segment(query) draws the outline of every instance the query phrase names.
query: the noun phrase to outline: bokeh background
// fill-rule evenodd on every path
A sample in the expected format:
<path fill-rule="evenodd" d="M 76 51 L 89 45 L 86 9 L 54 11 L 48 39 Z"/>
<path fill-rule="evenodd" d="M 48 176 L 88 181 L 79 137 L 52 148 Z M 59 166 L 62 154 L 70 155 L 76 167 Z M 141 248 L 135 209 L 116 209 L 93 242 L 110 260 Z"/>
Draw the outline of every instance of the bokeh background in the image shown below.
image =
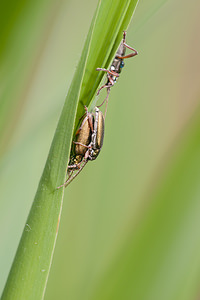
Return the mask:
<path fill-rule="evenodd" d="M 64 201 L 61 222 L 54 257 L 47 288 L 45 299 L 83 299 L 133 299 L 129 294 L 121 296 L 118 290 L 118 297 L 109 292 L 107 297 L 100 296 L 100 290 L 106 288 L 112 278 L 112 274 L 121 258 L 125 246 L 128 252 L 127 240 L 144 226 L 146 215 L 153 205 L 154 193 L 159 187 L 170 165 L 177 162 L 173 154 L 179 151 L 180 143 L 188 133 L 187 128 L 194 118 L 200 102 L 199 80 L 200 76 L 200 41 L 199 37 L 200 23 L 199 15 L 200 1 L 173 0 L 166 1 L 154 0 L 150 1 L 140 1 L 127 33 L 127 43 L 138 50 L 139 55 L 125 61 L 125 66 L 116 85 L 111 90 L 107 113 L 104 144 L 100 155 L 96 161 L 88 164 L 79 176 L 65 191 L 67 198 L 74 201 Z M 0 290 L 3 289 L 29 211 L 40 179 L 57 122 L 71 81 L 82 50 L 85 39 L 97 2 L 89 0 L 81 1 L 54 0 L 48 1 L 21 1 L 4 3 L 0 14 L 2 38 L 0 48 L 1 83 L 0 94 L 1 155 L 0 162 L 0 188 L 1 192 L 0 213 Z M 198 299 L 199 267 L 194 278 L 187 277 L 196 284 L 191 292 L 181 298 L 169 296 L 165 299 Z M 149 245 L 159 240 L 155 230 L 148 238 Z M 162 299 L 155 293 L 153 298 L 142 295 L 140 299 Z M 191 182 L 198 179 L 194 172 Z M 101 101 L 107 93 L 102 90 Z M 141 253 L 146 244 L 141 242 Z M 196 193 L 195 197 L 200 200 L 200 193 Z M 153 276 L 154 267 L 148 277 Z M 166 284 L 169 277 L 166 270 Z M 125 273 L 124 278 L 132 276 Z M 141 286 L 145 287 L 145 280 Z M 186 238 L 185 245 L 189 242 Z M 179 267 L 174 263 L 175 268 Z"/>

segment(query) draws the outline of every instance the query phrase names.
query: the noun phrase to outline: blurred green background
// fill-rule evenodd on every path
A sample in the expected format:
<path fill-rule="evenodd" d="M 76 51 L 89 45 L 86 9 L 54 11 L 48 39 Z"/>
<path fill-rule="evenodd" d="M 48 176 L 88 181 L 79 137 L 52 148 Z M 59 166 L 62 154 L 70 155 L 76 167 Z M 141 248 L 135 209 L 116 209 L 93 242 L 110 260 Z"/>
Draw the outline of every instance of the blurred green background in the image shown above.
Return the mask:
<path fill-rule="evenodd" d="M 194 113 L 199 109 L 200 96 L 199 81 L 200 75 L 199 2 L 182 0 L 167 1 L 155 0 L 150 2 L 140 1 L 127 33 L 127 43 L 139 51 L 139 56 L 125 60 L 125 66 L 116 85 L 111 91 L 108 107 L 104 144 L 99 158 L 94 162 L 87 165 L 83 171 L 65 191 L 69 199 L 75 198 L 73 202 L 64 201 L 60 227 L 45 299 L 139 299 L 198 299 L 200 274 L 198 228 L 200 191 L 196 189 L 192 193 L 194 181 L 198 183 L 198 163 L 196 172 L 191 172 L 189 180 L 177 182 L 185 167 L 190 166 L 191 155 L 186 153 L 183 159 L 179 162 L 182 141 L 190 137 L 199 125 L 190 128 L 190 124 L 198 115 Z M 1 27 L 0 64 L 0 127 L 1 132 L 0 185 L 1 194 L 0 213 L 0 289 L 3 289 L 30 208 L 33 200 L 67 91 L 74 73 L 97 2 L 89 0 L 84 1 L 39 1 L 29 2 L 21 0 L 17 2 L 11 1 L 0 12 Z M 165 232 L 165 240 L 159 230 L 159 226 L 165 211 L 169 216 L 165 221 L 170 223 L 172 205 L 169 190 L 160 187 L 166 180 L 168 169 L 180 164 L 174 186 L 177 202 L 173 217 L 171 232 Z M 182 197 L 188 193 L 188 200 L 197 205 L 183 207 L 183 215 L 180 210 Z M 189 250 L 183 258 L 183 263 L 179 262 L 180 250 L 188 247 L 197 251 L 196 256 Z M 159 262 L 157 253 L 147 247 L 156 244 L 163 255 Z M 168 264 L 167 256 L 171 250 L 172 244 L 177 250 Z M 137 262 L 133 264 L 136 273 L 123 265 L 132 265 L 130 252 Z M 183 237 L 179 239 L 177 224 L 188 224 L 180 231 Z M 186 211 L 191 211 L 190 219 L 179 221 Z M 177 275 L 173 277 L 177 269 L 188 277 L 184 280 Z M 171 287 L 169 294 L 160 296 L 167 286 Z M 132 245 L 134 236 L 138 236 L 137 248 Z M 144 259 L 151 252 L 147 266 Z M 186 265 L 194 266 L 190 274 Z M 154 225 L 148 233 L 148 222 Z M 164 206 L 160 205 L 156 198 L 163 200 Z M 103 100 L 106 92 L 102 91 L 100 96 Z M 165 283 L 160 292 L 155 283 L 160 287 Z M 161 188 L 160 196 L 154 196 Z M 162 262 L 166 267 L 158 269 Z M 174 240 L 169 239 L 175 231 Z M 183 295 L 178 294 L 177 290 L 182 290 Z M 115 277 L 118 272 L 124 276 Z M 184 283 L 190 281 L 187 288 Z M 142 289 L 148 292 L 140 294 Z M 193 239 L 190 232 L 194 232 Z M 119 279 L 124 277 L 124 282 Z M 116 288 L 116 294 L 112 291 Z"/>

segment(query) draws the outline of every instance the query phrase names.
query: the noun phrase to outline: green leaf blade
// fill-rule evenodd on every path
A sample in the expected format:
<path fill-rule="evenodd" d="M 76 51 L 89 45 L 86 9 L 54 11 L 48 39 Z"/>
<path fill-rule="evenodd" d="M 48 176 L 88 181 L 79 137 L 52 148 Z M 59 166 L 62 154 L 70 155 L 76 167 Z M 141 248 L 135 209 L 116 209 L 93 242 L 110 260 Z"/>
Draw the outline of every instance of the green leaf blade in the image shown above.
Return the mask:
<path fill-rule="evenodd" d="M 13 299 L 43 299 L 55 245 L 59 224 L 62 207 L 64 188 L 57 190 L 58 186 L 64 183 L 67 164 L 70 153 L 72 137 L 76 129 L 80 117 L 83 114 L 84 104 L 89 105 L 92 101 L 101 79 L 104 75 L 97 72 L 96 68 L 104 64 L 109 64 L 112 59 L 110 53 L 113 47 L 117 48 L 116 39 L 116 35 L 120 36 L 119 43 L 122 38 L 122 33 L 120 28 L 125 20 L 127 10 L 131 1 L 126 1 L 122 2 L 118 0 L 114 2 L 106 1 L 100 1 L 93 19 L 83 51 L 64 105 L 52 143 L 46 163 L 33 204 L 24 229 L 22 236 L 11 270 L 2 296 L 2 300 Z M 108 19 L 107 15 L 108 9 L 111 13 Z M 131 15 L 125 21 L 129 23 Z M 108 42 L 111 44 L 108 48 Z M 79 106 L 77 111 L 78 102 Z"/>

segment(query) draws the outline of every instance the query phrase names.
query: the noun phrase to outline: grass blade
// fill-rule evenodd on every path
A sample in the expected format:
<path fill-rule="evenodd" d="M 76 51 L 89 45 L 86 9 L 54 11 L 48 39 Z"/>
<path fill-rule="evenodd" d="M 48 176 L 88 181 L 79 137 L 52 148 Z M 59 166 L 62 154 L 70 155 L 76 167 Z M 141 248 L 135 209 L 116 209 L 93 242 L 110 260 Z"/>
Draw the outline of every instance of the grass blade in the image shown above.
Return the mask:
<path fill-rule="evenodd" d="M 57 190 L 56 187 L 64 182 L 65 174 L 71 146 L 72 135 L 76 128 L 79 118 L 83 113 L 83 104 L 89 105 L 92 101 L 97 88 L 104 74 L 100 74 L 96 71 L 96 67 L 110 63 L 114 54 L 115 49 L 118 47 L 122 37 L 122 26 L 129 23 L 137 1 L 100 1 L 91 25 L 79 63 L 66 99 L 65 103 L 54 137 L 45 166 L 31 210 L 26 223 L 18 249 L 2 296 L 2 300 L 9 299 L 42 299 L 44 295 L 45 290 L 55 245 L 62 207 L 63 193 L 64 189 Z M 117 44 L 116 41 L 116 36 L 120 37 Z M 108 19 L 107 16 L 109 10 L 111 14 Z M 79 107 L 77 112 L 78 100 L 79 102 Z M 76 123 L 74 130 L 75 117 Z"/>

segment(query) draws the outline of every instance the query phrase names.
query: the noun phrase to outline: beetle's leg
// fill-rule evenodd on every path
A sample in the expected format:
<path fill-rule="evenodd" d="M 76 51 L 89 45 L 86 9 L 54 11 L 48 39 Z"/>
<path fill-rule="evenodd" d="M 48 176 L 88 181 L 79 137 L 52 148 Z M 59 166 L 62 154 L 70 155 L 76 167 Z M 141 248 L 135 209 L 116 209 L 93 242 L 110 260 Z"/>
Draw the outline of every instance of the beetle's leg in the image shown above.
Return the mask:
<path fill-rule="evenodd" d="M 67 169 L 75 169 L 79 169 L 79 166 L 81 162 L 73 165 L 69 165 Z M 73 170 L 69 170 L 71 171 Z"/>
<path fill-rule="evenodd" d="M 99 105 L 97 106 L 98 108 L 101 107 L 106 101 L 106 106 L 104 114 L 104 118 L 105 120 L 107 110 L 108 100 L 109 95 L 110 91 L 110 88 L 114 85 L 114 81 L 111 75 L 110 76 L 108 72 L 107 76 L 108 78 L 108 82 L 105 86 L 104 84 L 102 87 L 101 86 L 97 93 L 98 96 L 99 94 L 99 93 L 101 90 L 102 89 L 106 87 L 107 87 L 107 93 L 106 97 L 103 102 Z M 119 77 L 119 75 L 117 72 L 116 75 L 117 73 Z"/>
<path fill-rule="evenodd" d="M 89 145 L 88 146 L 83 144 L 82 143 L 73 141 L 74 144 L 83 146 L 84 147 L 89 149 L 90 148 L 92 147 Z"/>
<path fill-rule="evenodd" d="M 67 168 L 67 173 L 68 179 L 67 180 L 71 177 L 74 171 L 73 169 L 69 170 Z"/>
<path fill-rule="evenodd" d="M 106 72 L 111 75 L 114 76 L 119 77 L 119 74 L 117 72 L 113 71 L 103 68 L 98 68 L 95 70 L 99 71 L 103 71 Z"/>
<path fill-rule="evenodd" d="M 101 86 L 98 91 L 97 94 L 98 96 L 99 94 L 102 89 L 107 87 L 108 89 L 109 85 L 108 84 L 104 84 L 106 85 Z M 101 106 L 101 105 L 100 104 L 100 106 Z"/>
<path fill-rule="evenodd" d="M 93 123 L 92 114 L 88 112 L 87 114 L 89 126 L 90 126 L 91 131 L 93 131 Z"/>
<path fill-rule="evenodd" d="M 105 99 L 106 103 L 106 105 L 104 115 L 104 119 L 105 121 L 107 111 L 108 101 L 108 97 L 110 92 L 110 88 L 107 88 L 107 95 Z"/>
<path fill-rule="evenodd" d="M 74 170 L 70 170 L 72 171 L 71 172 L 64 184 L 63 184 L 56 188 L 58 189 L 62 187 L 65 187 L 70 184 L 75 177 L 80 173 L 87 163 L 88 161 L 89 154 L 89 150 L 87 150 L 83 159 L 80 163 L 73 165 L 67 167 L 70 168 L 75 169 Z M 78 171 L 73 175 L 74 171 L 75 170 Z"/>
<path fill-rule="evenodd" d="M 78 169 L 76 173 L 75 173 L 72 177 L 73 171 L 71 175 L 64 184 L 65 187 L 79 174 L 84 167 L 88 161 L 89 153 L 89 149 L 86 152 L 84 157 L 82 161 L 75 166 L 79 168 Z M 87 146 L 85 147 L 90 148 L 92 147 L 90 146 L 91 147 Z M 83 146 L 85 146 L 84 144 Z"/>
<path fill-rule="evenodd" d="M 119 74 L 113 71 L 111 71 L 106 69 L 100 68 L 95 69 L 99 71 L 100 70 L 104 71 L 108 73 L 107 75 L 108 81 L 105 85 L 101 86 L 99 90 L 97 91 L 97 95 L 99 95 L 100 91 L 104 88 L 109 88 L 114 85 L 114 79 L 113 81 L 112 76 L 119 77 Z"/>
<path fill-rule="evenodd" d="M 69 185 L 74 179 L 82 170 L 88 161 L 84 159 L 83 165 L 79 168 L 75 174 L 70 176 L 65 182 L 65 183 L 61 185 L 58 187 L 56 188 L 58 189 L 62 187 L 65 187 Z"/>
<path fill-rule="evenodd" d="M 110 86 L 107 86 L 107 93 L 106 97 L 103 102 L 99 105 L 97 106 L 98 108 L 102 106 L 108 98 L 110 91 Z"/>
<path fill-rule="evenodd" d="M 126 31 L 123 31 L 123 43 L 125 43 L 126 37 Z"/>
<path fill-rule="evenodd" d="M 118 56 L 117 54 L 116 58 L 120 59 L 124 59 L 136 56 L 138 53 L 135 49 L 132 48 L 130 49 L 136 52 L 133 52 L 125 56 Z"/>
<path fill-rule="evenodd" d="M 116 55 L 116 58 L 119 59 L 124 59 L 132 57 L 137 55 L 138 54 L 137 50 L 136 50 L 133 48 L 129 46 L 125 43 L 124 42 L 124 46 L 133 51 L 133 52 L 129 54 L 124 56 L 120 56 Z"/>
<path fill-rule="evenodd" d="M 76 132 L 76 135 L 78 135 L 82 129 L 82 128 L 86 121 L 88 121 L 87 117 L 86 116 L 84 121 L 83 121 L 81 125 Z"/>
<path fill-rule="evenodd" d="M 75 169 L 67 170 L 68 179 L 66 180 L 69 180 L 75 171 L 77 169 L 73 168 Z"/>
<path fill-rule="evenodd" d="M 116 58 L 123 59 L 129 58 L 134 56 L 138 54 L 137 50 L 136 50 L 130 46 L 126 44 L 126 31 L 123 31 L 123 44 L 124 46 L 132 51 L 133 51 L 133 52 L 129 54 L 124 56 L 120 56 L 116 55 Z"/>
<path fill-rule="evenodd" d="M 85 115 L 85 120 L 84 120 L 79 128 L 76 133 L 76 135 L 79 134 L 82 129 L 82 128 L 86 121 L 88 121 L 91 131 L 93 131 L 93 125 L 91 113 L 88 112 L 88 108 L 85 106 L 84 105 L 86 112 L 81 118 L 82 119 Z"/>
<path fill-rule="evenodd" d="M 106 106 L 104 114 L 104 119 L 105 119 L 107 111 L 108 99 L 108 98 L 110 91 L 110 87 L 111 86 L 107 87 L 107 93 L 106 97 L 102 103 L 98 106 L 97 105 L 98 109 L 100 107 L 106 102 Z"/>
<path fill-rule="evenodd" d="M 81 167 L 81 165 L 84 159 L 87 159 L 87 156 L 86 153 L 82 161 L 79 162 L 72 165 L 68 165 L 67 170 L 68 174 L 70 172 L 74 173 L 72 172 L 75 170 L 79 170 Z M 71 177 L 71 173 L 69 175 L 69 177 Z M 83 146 L 85 146 L 84 144 Z M 70 171 L 69 170 L 70 168 Z"/>

